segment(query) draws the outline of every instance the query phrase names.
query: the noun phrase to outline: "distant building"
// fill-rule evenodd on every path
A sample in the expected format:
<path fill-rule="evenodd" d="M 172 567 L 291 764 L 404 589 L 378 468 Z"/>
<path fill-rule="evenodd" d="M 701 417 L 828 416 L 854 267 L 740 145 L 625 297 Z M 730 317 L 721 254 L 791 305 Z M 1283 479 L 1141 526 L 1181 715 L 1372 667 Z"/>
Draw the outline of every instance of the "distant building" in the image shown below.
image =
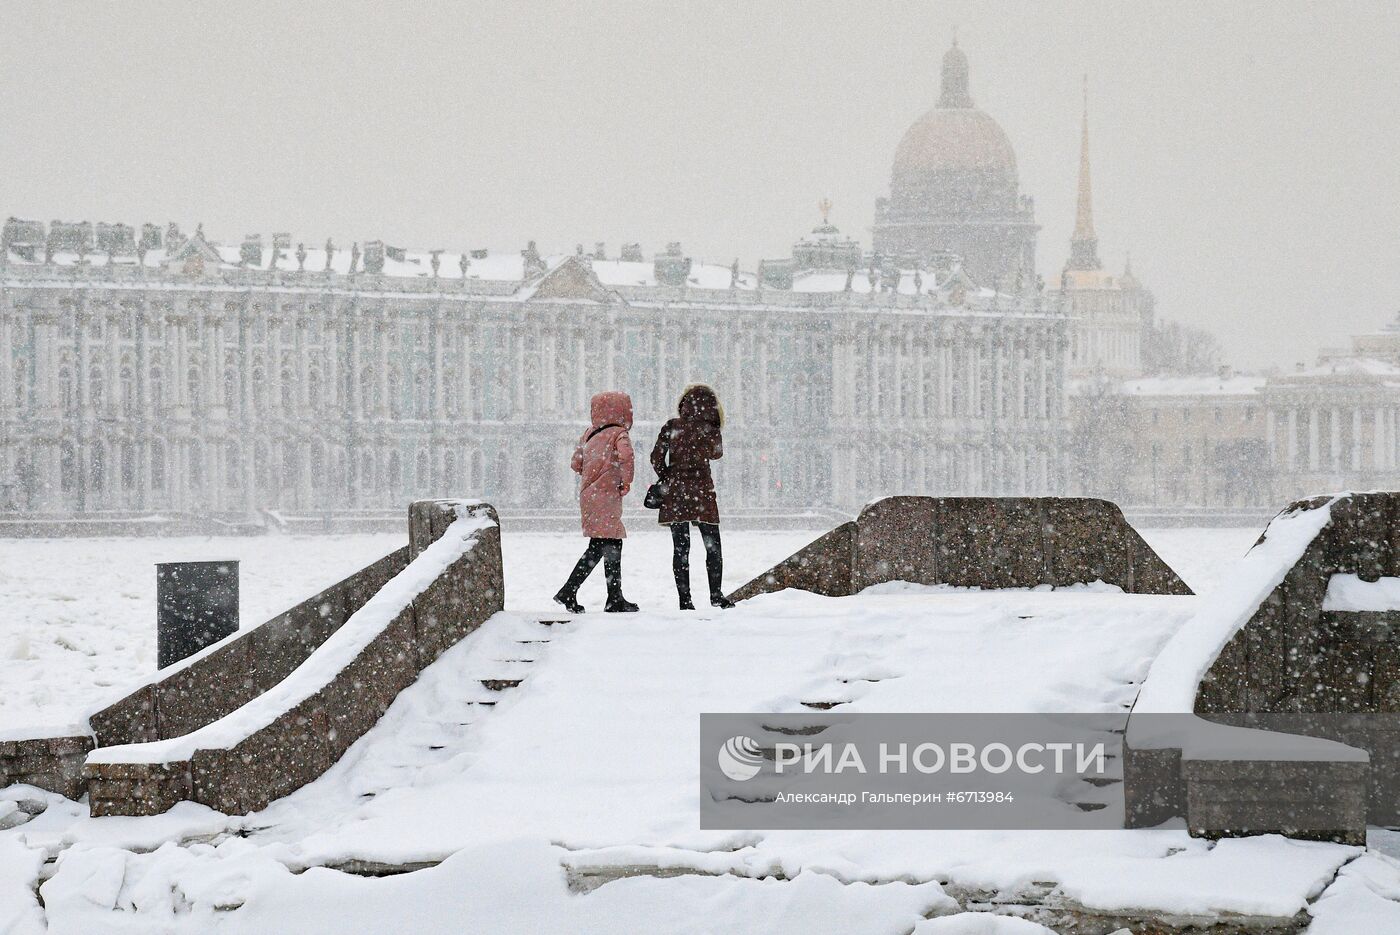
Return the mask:
<path fill-rule="evenodd" d="M 1163 507 L 1189 506 L 1243 508 L 1272 506 L 1276 498 L 1275 486 L 1281 479 L 1275 476 L 1267 444 L 1267 404 L 1263 394 L 1267 382 L 1266 377 L 1236 374 L 1223 367 L 1218 374 L 1209 376 L 1157 377 L 1125 381 L 1120 388 L 1129 410 L 1121 441 L 1129 453 L 1123 473 L 1124 502 L 1140 506 Z"/>
<path fill-rule="evenodd" d="M 867 255 L 826 221 L 786 257 L 750 272 L 689 257 L 677 243 L 644 262 L 639 247 L 544 257 L 532 245 L 517 253 L 405 250 L 383 244 L 294 248 L 286 234 L 227 245 L 146 224 L 139 240 L 108 224 L 102 244 L 82 225 L 10 221 L 0 243 L 0 433 L 0 508 L 23 520 L 166 515 L 242 520 L 252 516 L 351 515 L 429 496 L 470 493 L 522 513 L 574 510 L 575 482 L 567 458 L 586 422 L 590 394 L 608 388 L 632 394 L 641 481 L 650 446 L 685 384 L 699 380 L 715 384 L 728 414 L 725 458 L 716 465 L 725 510 L 793 514 L 821 507 L 851 508 L 889 492 L 1046 493 L 1063 488 L 1067 324 L 1030 284 L 1011 294 L 976 284 L 947 253 L 934 266 L 912 267 Z"/>
<path fill-rule="evenodd" d="M 1142 375 L 1142 343 L 1144 335 L 1152 324 L 1154 306 L 1152 295 L 1133 277 L 1130 262 L 1120 277 L 1105 273 L 1098 252 L 1098 242 L 1093 222 L 1087 103 L 1087 93 L 1083 118 L 1076 219 L 1069 257 L 1061 274 L 1059 297 L 1064 302 L 1063 309 L 1072 319 L 1069 369 L 1072 380 L 1100 375 L 1116 380 Z"/>
<path fill-rule="evenodd" d="M 1215 376 L 1170 376 L 1121 381 L 1078 380 L 1072 402 L 1075 489 L 1111 497 L 1129 506 L 1169 508 L 1186 507 L 1269 510 L 1298 497 L 1338 490 L 1394 489 L 1400 486 L 1400 329 L 1393 325 L 1381 332 L 1355 336 L 1348 350 L 1323 350 L 1316 365 L 1262 375 L 1238 375 L 1225 368 Z"/>
<path fill-rule="evenodd" d="M 1325 356 L 1317 365 L 1270 377 L 1262 395 L 1269 414 L 1266 434 L 1271 464 L 1279 476 L 1287 479 L 1288 490 L 1298 495 L 1339 490 L 1397 489 L 1400 478 L 1400 365 L 1363 355 L 1377 348 L 1368 335 L 1355 338 L 1351 356 Z"/>
<path fill-rule="evenodd" d="M 889 197 L 877 200 L 873 233 L 873 251 L 878 255 L 929 262 L 937 253 L 950 252 L 962 257 L 966 271 L 977 282 L 1016 292 L 1016 282 L 1036 282 L 1034 201 L 1020 193 L 1016 156 L 1008 136 L 991 116 L 976 107 L 969 93 L 969 61 L 955 41 L 943 58 L 941 94 L 936 105 L 910 127 L 898 144 L 892 169 Z"/>

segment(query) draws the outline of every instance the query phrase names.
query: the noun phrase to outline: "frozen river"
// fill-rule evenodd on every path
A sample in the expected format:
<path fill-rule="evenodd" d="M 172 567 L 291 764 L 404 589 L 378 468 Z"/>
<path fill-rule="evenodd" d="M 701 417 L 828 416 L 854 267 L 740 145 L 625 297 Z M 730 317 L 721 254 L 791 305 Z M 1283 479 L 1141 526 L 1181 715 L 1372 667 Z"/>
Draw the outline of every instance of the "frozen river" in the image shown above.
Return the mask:
<path fill-rule="evenodd" d="M 245 626 L 260 623 L 403 543 L 400 534 L 362 535 L 131 539 L 0 540 L 0 718 L 0 727 L 63 722 L 116 695 L 127 681 L 155 667 L 155 562 L 232 558 L 241 561 L 241 617 Z M 585 543 L 578 535 L 508 531 L 503 538 L 508 608 L 525 612 L 553 610 L 550 599 Z M 1173 529 L 1144 531 L 1145 537 L 1198 593 L 1210 589 L 1258 536 L 1257 529 Z M 653 527 L 642 527 L 627 540 L 624 555 L 624 590 L 645 609 L 674 609 L 676 597 L 671 575 L 669 535 Z M 772 532 L 744 531 L 725 533 L 726 589 L 732 589 L 812 540 L 820 530 Z M 601 610 L 603 587 L 599 568 L 580 596 L 590 610 Z M 697 539 L 693 546 L 692 575 L 698 600 L 704 597 L 703 556 Z"/>

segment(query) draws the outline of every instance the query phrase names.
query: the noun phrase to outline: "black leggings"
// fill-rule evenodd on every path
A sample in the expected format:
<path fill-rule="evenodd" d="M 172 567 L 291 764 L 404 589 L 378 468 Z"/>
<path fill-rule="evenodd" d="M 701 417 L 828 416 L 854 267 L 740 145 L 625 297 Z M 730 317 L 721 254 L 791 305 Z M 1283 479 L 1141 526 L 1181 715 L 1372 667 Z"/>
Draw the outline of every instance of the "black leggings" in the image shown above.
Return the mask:
<path fill-rule="evenodd" d="M 690 536 L 689 523 L 674 523 L 670 525 L 673 542 L 673 570 L 679 597 L 683 600 L 690 600 L 690 574 L 689 570 Z M 722 553 L 720 527 L 716 524 L 697 522 L 706 555 L 707 576 L 711 597 L 722 595 Z"/>

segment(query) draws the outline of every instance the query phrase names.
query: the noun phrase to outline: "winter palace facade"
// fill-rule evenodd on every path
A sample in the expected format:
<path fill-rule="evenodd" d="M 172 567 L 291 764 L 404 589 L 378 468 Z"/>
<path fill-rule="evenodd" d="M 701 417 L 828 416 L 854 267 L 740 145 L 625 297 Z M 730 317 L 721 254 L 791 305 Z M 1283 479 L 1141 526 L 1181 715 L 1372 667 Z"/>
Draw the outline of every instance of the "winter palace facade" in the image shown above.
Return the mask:
<path fill-rule="evenodd" d="M 796 245 L 791 259 L 750 273 L 691 260 L 676 246 L 645 261 L 631 245 L 617 258 L 598 251 L 557 256 L 400 251 L 376 242 L 350 249 L 250 240 L 230 248 L 178 230 L 9 222 L 0 281 L 0 426 L 0 493 L 5 511 L 32 516 L 164 513 L 200 514 L 237 521 L 264 511 L 382 510 L 418 497 L 469 492 L 518 508 L 565 509 L 575 495 L 567 458 L 586 420 L 590 394 L 609 387 L 632 393 L 637 414 L 634 442 L 646 450 L 687 382 L 710 381 L 727 406 L 726 457 L 719 472 L 724 502 L 735 509 L 849 506 L 893 488 L 1005 493 L 1053 491 L 1063 476 L 1066 323 L 1032 287 L 1012 296 L 977 286 L 958 270 L 874 265 L 828 224 Z"/>

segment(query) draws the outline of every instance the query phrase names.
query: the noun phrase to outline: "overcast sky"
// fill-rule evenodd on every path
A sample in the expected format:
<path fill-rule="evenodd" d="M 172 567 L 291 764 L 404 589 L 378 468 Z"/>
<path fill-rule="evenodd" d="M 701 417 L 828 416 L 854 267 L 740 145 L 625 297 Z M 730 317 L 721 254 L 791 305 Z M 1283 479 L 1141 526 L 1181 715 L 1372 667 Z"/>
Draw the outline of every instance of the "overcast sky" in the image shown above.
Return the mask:
<path fill-rule="evenodd" d="M 1313 358 L 1317 347 L 1381 325 L 1400 309 L 1400 2 L 1309 3 L 992 3 L 911 2 L 471 3 L 37 3 L 3 0 L 0 20 L 0 213 L 43 219 L 203 222 L 210 238 L 238 241 L 244 233 L 286 231 L 309 242 L 385 239 L 401 246 L 518 249 L 534 238 L 546 252 L 638 240 L 649 253 L 677 239 L 695 256 L 752 268 L 760 257 L 780 257 L 817 221 L 816 202 L 830 197 L 834 222 L 869 246 L 874 198 L 886 193 L 893 150 L 904 129 L 936 100 L 941 57 L 955 27 L 970 60 L 972 97 L 1006 129 L 1018 154 L 1022 190 L 1037 199 L 1040 272 L 1052 283 L 1063 265 L 1073 218 L 1082 73 L 1089 72 L 1096 221 L 1103 260 L 1116 269 L 1131 251 L 1135 273 L 1157 294 L 1159 313 L 1217 332 L 1235 364 L 1260 366 Z"/>

